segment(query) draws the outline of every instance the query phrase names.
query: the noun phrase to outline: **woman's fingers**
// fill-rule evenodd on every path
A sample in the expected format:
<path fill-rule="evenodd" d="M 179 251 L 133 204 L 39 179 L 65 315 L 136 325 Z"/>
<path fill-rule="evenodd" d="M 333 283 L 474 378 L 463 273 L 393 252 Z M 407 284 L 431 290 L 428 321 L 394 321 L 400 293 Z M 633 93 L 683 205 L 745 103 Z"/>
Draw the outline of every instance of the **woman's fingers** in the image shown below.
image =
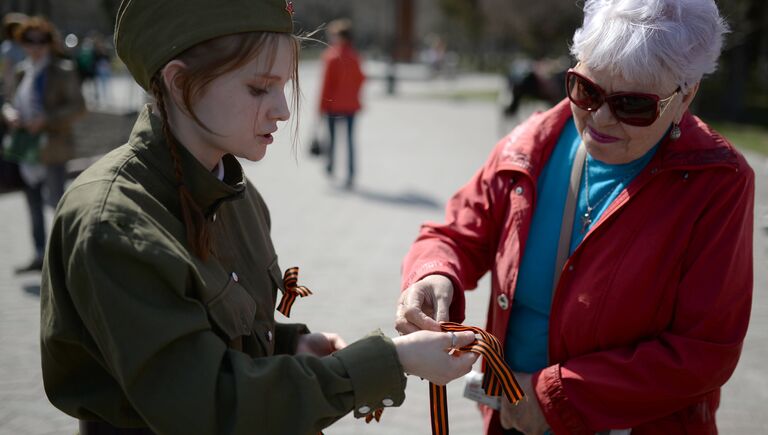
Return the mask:
<path fill-rule="evenodd" d="M 395 324 L 395 329 L 402 335 L 406 335 L 420 330 L 416 325 L 412 324 L 405 319 L 405 317 L 397 317 Z"/>
<path fill-rule="evenodd" d="M 419 283 L 416 283 L 404 291 L 401 295 L 397 311 L 396 326 L 397 330 L 404 334 L 415 332 L 411 326 L 415 327 L 415 330 L 429 330 L 437 332 L 441 330 L 438 322 L 425 313 L 425 310 L 432 310 L 432 298 L 429 293 L 429 289 Z"/>
<path fill-rule="evenodd" d="M 414 332 L 411 326 L 424 330 L 440 332 L 439 322 L 448 321 L 450 305 L 452 300 L 453 285 L 450 279 L 441 275 L 429 275 L 405 289 L 400 295 L 397 313 L 396 327 L 402 334 Z"/>
<path fill-rule="evenodd" d="M 473 343 L 476 339 L 474 332 L 470 331 L 462 331 L 460 332 L 454 332 L 456 339 L 456 347 L 458 348 L 462 347 L 467 346 Z"/>
<path fill-rule="evenodd" d="M 407 373 L 425 378 L 438 385 L 443 385 L 468 373 L 479 356 L 472 352 L 460 352 L 449 355 L 452 340 L 449 332 L 417 331 L 409 335 L 401 337 L 394 337 L 394 341 L 402 364 Z M 468 345 L 474 341 L 474 334 L 470 332 L 457 332 L 455 343 L 456 347 Z"/>
<path fill-rule="evenodd" d="M 441 330 L 439 323 L 424 313 L 421 306 L 413 305 L 406 306 L 404 310 L 404 316 L 407 321 L 420 329 L 440 332 Z"/>

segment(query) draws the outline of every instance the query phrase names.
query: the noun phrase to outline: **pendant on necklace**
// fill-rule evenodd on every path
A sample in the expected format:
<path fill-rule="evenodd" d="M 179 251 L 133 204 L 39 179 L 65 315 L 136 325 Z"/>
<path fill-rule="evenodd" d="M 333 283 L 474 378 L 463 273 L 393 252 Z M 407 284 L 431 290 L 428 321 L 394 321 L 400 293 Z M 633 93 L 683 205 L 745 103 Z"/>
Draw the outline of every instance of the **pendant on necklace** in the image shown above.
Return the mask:
<path fill-rule="evenodd" d="M 591 216 L 591 209 L 588 208 L 588 209 L 584 214 L 582 218 L 582 233 L 586 233 L 588 228 L 591 224 L 592 223 Z"/>

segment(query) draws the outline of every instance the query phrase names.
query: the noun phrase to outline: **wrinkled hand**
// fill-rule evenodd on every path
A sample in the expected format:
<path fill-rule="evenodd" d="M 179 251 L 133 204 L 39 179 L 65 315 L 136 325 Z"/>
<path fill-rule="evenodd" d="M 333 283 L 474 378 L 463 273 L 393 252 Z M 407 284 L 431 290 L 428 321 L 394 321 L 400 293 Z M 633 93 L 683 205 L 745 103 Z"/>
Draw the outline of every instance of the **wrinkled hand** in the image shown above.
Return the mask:
<path fill-rule="evenodd" d="M 37 116 L 25 124 L 26 130 L 33 134 L 36 134 L 42 131 L 45 126 L 46 122 L 45 118 L 41 116 Z"/>
<path fill-rule="evenodd" d="M 521 373 L 515 372 L 514 374 L 524 392 L 525 396 L 517 405 L 513 405 L 505 396 L 502 399 L 502 406 L 500 414 L 501 426 L 506 429 L 515 429 L 526 435 L 542 435 L 550 428 L 544 416 L 532 385 L 532 375 L 528 373 Z"/>
<path fill-rule="evenodd" d="M 446 332 L 418 331 L 407 335 L 393 338 L 401 364 L 406 373 L 424 378 L 438 385 L 444 385 L 452 380 L 462 376 L 469 372 L 479 355 L 472 352 L 456 352 L 452 355 L 447 354 L 451 348 L 451 334 Z M 456 349 L 471 344 L 475 339 L 474 333 L 470 331 L 454 332 L 456 339 Z"/>
<path fill-rule="evenodd" d="M 337 334 L 320 332 L 322 333 L 314 333 L 304 334 L 299 337 L 297 345 L 296 354 L 308 354 L 320 357 L 328 355 L 347 346 L 347 343 Z"/>
<path fill-rule="evenodd" d="M 451 280 L 443 275 L 428 275 L 410 286 L 401 293 L 398 304 L 395 327 L 400 334 L 407 334 L 421 330 L 442 331 L 438 322 L 449 321 L 449 310 L 454 290 Z"/>

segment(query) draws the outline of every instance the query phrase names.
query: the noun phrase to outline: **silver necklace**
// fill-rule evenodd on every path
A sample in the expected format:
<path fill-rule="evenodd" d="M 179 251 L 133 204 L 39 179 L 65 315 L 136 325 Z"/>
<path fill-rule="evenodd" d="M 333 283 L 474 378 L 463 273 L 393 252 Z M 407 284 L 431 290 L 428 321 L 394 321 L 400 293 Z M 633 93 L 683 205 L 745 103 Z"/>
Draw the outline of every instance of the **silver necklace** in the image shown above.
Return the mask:
<path fill-rule="evenodd" d="M 585 193 L 586 211 L 582 217 L 582 233 L 586 233 L 587 229 L 592 223 L 592 213 L 604 200 L 608 198 L 615 188 L 609 190 L 592 206 L 590 205 L 589 198 L 589 173 L 588 156 L 585 155 Z M 617 185 L 625 181 L 628 177 L 626 175 L 618 180 Z"/>

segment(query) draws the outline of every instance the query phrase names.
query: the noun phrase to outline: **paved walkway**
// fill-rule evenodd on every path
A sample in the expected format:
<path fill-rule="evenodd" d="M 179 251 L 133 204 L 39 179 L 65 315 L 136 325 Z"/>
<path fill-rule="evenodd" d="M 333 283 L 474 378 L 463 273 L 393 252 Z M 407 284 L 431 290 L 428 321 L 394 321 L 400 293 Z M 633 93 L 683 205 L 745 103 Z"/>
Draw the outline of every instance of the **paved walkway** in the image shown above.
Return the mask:
<path fill-rule="evenodd" d="M 247 172 L 271 206 L 274 239 L 283 267 L 301 265 L 303 282 L 310 284 L 316 295 L 295 304 L 292 318 L 306 321 L 315 330 L 337 331 L 351 341 L 378 327 L 395 336 L 392 325 L 399 284 L 400 262 L 423 220 L 442 220 L 442 206 L 452 193 L 465 182 L 482 163 L 501 133 L 498 112 L 492 103 L 435 99 L 426 96 L 463 86 L 476 90 L 496 86 L 497 79 L 479 76 L 453 82 L 438 81 L 401 83 L 399 98 L 385 96 L 382 82 L 371 82 L 366 94 L 366 110 L 358 122 L 359 175 L 357 188 L 350 193 L 342 188 L 343 176 L 329 183 L 317 162 L 308 157 L 304 147 L 293 151 L 288 128 L 277 139 L 264 162 L 244 164 Z M 0 435 L 73 435 L 76 423 L 47 403 L 41 385 L 38 348 L 39 276 L 14 277 L 12 269 L 31 255 L 23 197 L 19 193 L 0 196 L 0 309 Z M 750 161 L 758 174 L 758 206 L 755 239 L 756 292 L 752 321 L 740 366 L 724 390 L 722 408 L 718 415 L 722 434 L 745 435 L 759 433 L 768 425 L 765 404 L 768 400 L 768 373 L 764 363 L 768 358 L 768 285 L 766 271 L 768 248 L 768 160 L 750 154 Z M 387 410 L 380 424 L 367 425 L 348 416 L 324 432 L 328 435 L 377 434 L 429 434 L 427 382 L 410 377 L 405 407 Z M 461 384 L 449 385 L 450 432 L 459 435 L 480 434 L 481 421 L 472 404 L 461 397 Z M 302 84 L 305 101 L 298 137 L 308 143 L 318 79 L 315 65 L 303 66 Z M 467 324 L 482 325 L 489 293 L 487 277 L 469 298 Z"/>

